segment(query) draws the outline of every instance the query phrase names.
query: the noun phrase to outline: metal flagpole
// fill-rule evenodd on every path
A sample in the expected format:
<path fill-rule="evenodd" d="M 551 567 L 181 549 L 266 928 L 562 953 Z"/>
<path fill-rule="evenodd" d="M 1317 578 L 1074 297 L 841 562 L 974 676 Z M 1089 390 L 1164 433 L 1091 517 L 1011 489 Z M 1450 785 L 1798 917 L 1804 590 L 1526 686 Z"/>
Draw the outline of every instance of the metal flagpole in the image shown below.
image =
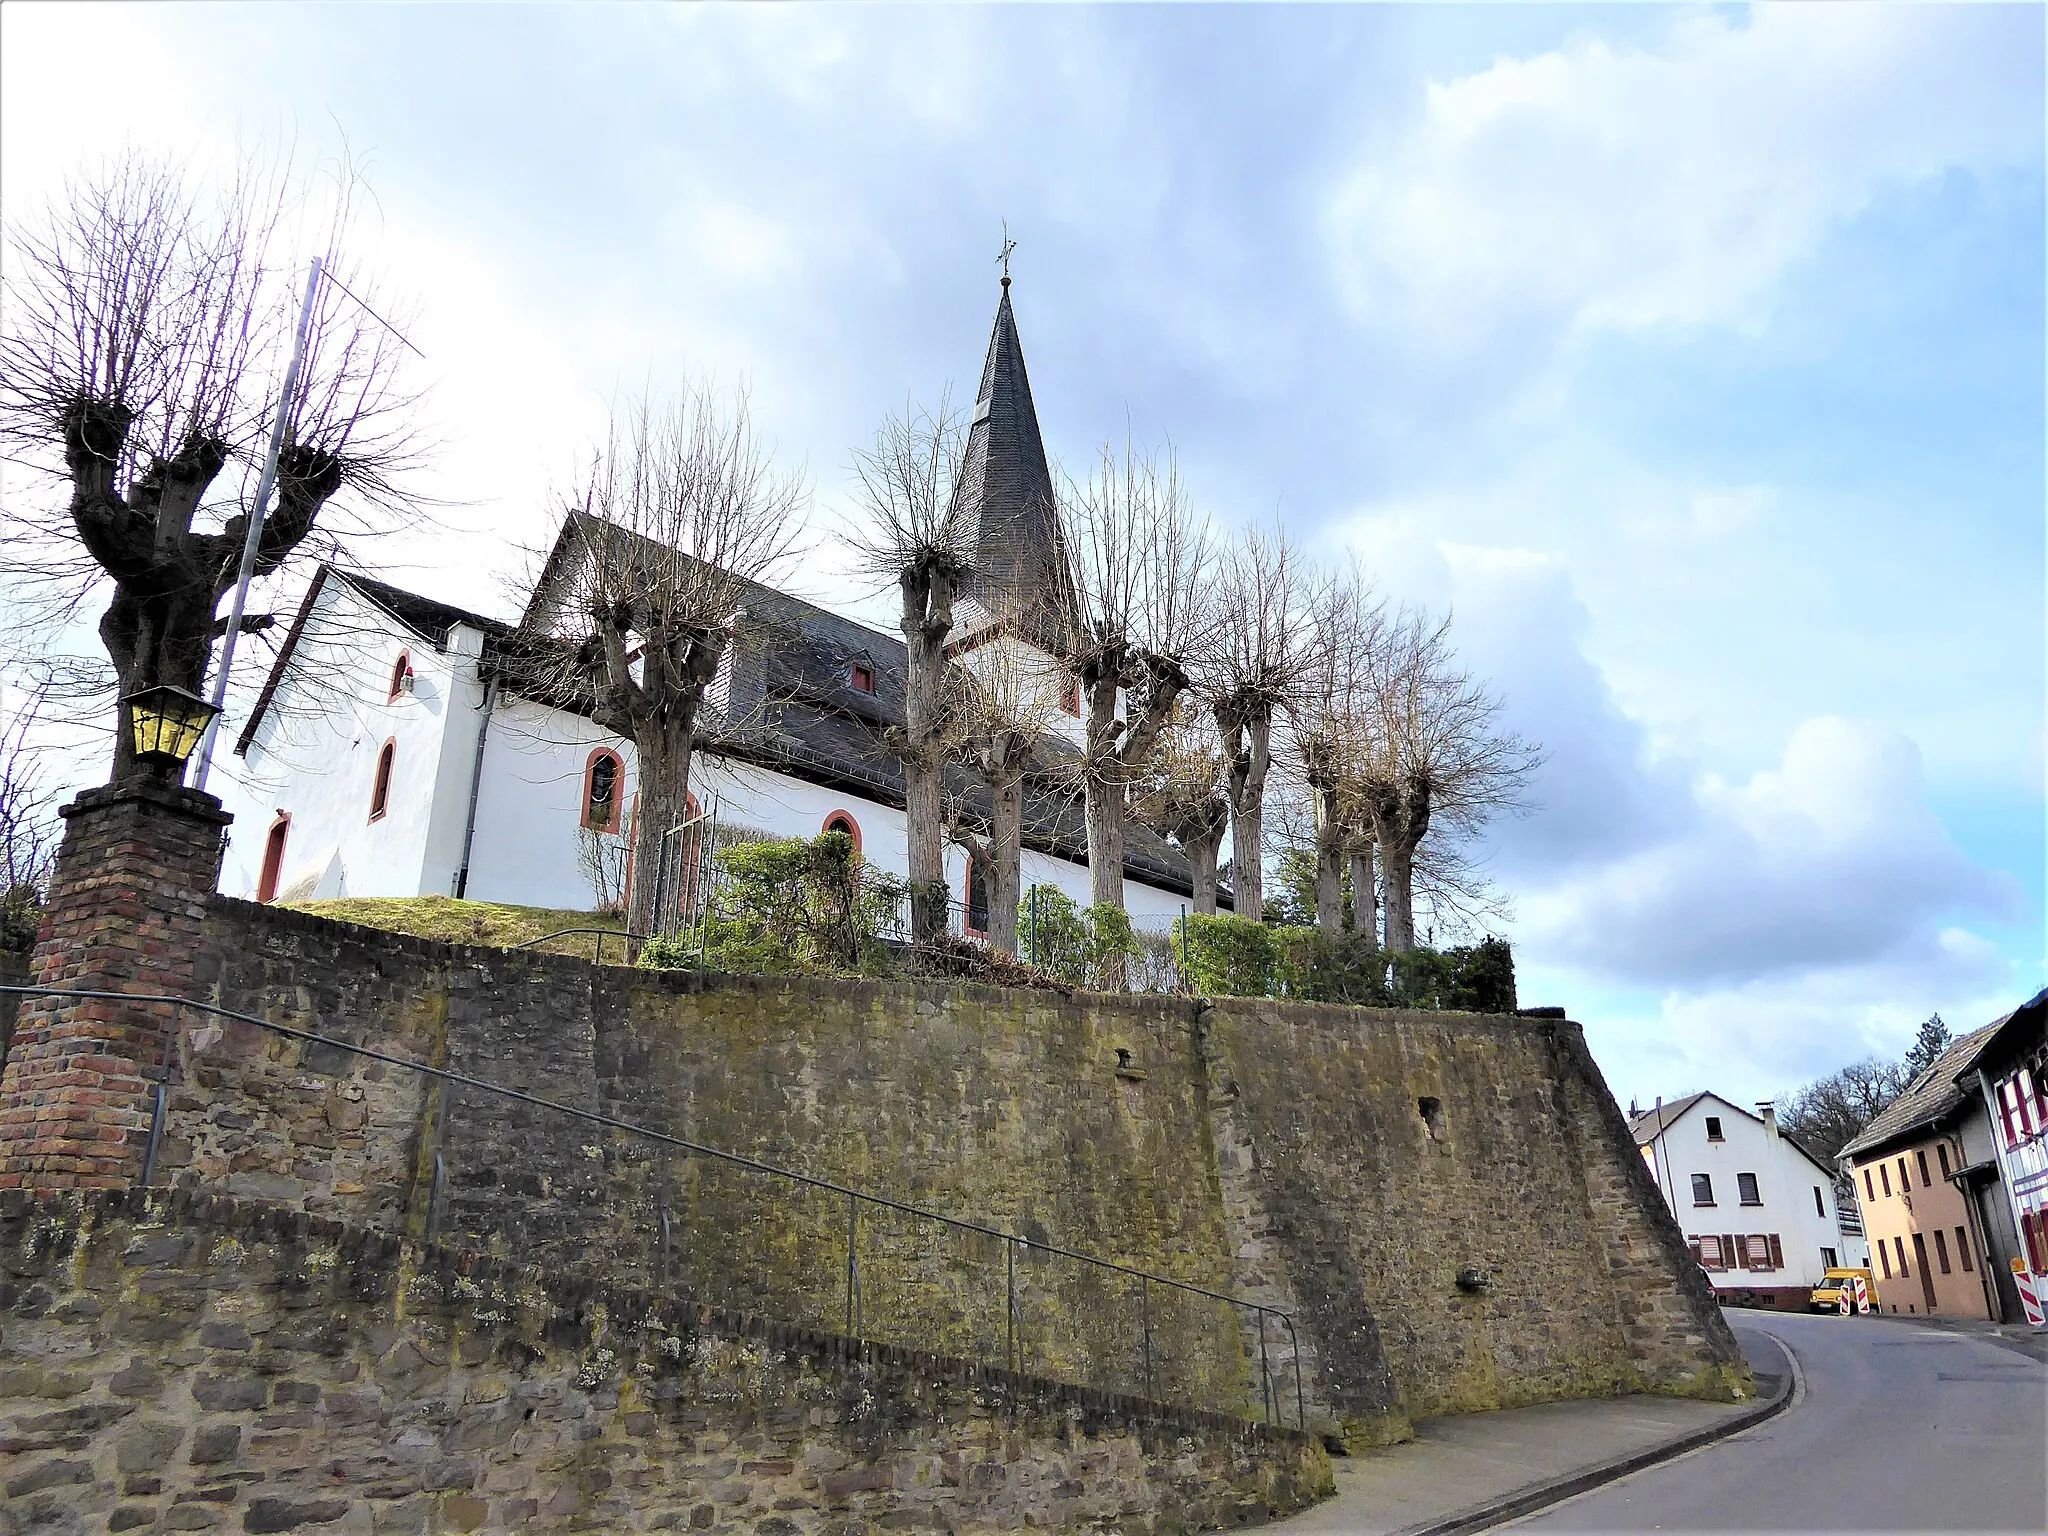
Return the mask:
<path fill-rule="evenodd" d="M 266 457 L 249 520 L 240 562 L 236 587 L 211 701 L 216 711 L 207 726 L 196 755 L 192 787 L 204 791 L 221 722 L 230 670 L 268 507 L 274 488 L 283 435 L 300 371 L 322 267 L 317 256 L 311 262 L 302 310 L 284 383 L 275 414 Z"/>

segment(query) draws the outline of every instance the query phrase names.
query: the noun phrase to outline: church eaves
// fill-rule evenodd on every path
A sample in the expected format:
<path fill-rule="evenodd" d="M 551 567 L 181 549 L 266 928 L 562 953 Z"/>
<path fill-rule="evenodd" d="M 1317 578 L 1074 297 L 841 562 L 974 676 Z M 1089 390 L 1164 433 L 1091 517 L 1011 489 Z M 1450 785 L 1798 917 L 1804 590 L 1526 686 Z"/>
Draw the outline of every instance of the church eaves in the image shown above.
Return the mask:
<path fill-rule="evenodd" d="M 969 593 L 986 614 L 1030 626 L 1057 622 L 1065 568 L 1052 483 L 1005 276 L 955 495 L 966 545 L 976 570 Z"/>

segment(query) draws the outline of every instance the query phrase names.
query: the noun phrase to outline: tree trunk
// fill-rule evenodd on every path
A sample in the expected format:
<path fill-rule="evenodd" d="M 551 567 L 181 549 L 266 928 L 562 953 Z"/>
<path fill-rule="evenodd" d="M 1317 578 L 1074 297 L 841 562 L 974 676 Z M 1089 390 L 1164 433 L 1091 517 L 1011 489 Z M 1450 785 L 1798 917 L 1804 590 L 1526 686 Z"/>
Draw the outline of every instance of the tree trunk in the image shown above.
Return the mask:
<path fill-rule="evenodd" d="M 1338 814 L 1336 788 L 1329 783 L 1310 784 L 1314 815 L 1315 890 L 1318 929 L 1331 937 L 1343 931 L 1342 892 L 1345 865 L 1342 823 Z"/>
<path fill-rule="evenodd" d="M 646 720 L 635 728 L 637 805 L 633 838 L 634 871 L 628 903 L 628 932 L 641 935 L 655 934 L 665 915 L 657 909 L 657 894 L 665 895 L 674 885 L 677 870 L 671 868 L 664 879 L 661 867 L 665 851 L 673 862 L 678 856 L 676 839 L 668 839 L 669 848 L 664 849 L 664 834 L 687 820 L 694 731 L 691 727 L 666 726 L 659 720 Z"/>
<path fill-rule="evenodd" d="M 1233 909 L 1236 915 L 1255 921 L 1263 920 L 1263 795 L 1270 764 L 1271 715 L 1268 710 L 1258 709 L 1239 715 L 1219 706 L 1217 716 L 1227 767 L 1227 782 L 1231 811 Z"/>
<path fill-rule="evenodd" d="M 912 942 L 929 943 L 947 932 L 948 891 L 945 881 L 945 832 L 942 789 L 942 697 L 946 640 L 952 624 L 952 576 L 926 561 L 906 566 L 899 581 L 902 602 L 900 628 L 906 640 L 905 722 L 902 758 L 906 796 L 906 866 L 911 888 Z"/>
<path fill-rule="evenodd" d="M 1412 903 L 1412 850 L 1397 843 L 1381 844 L 1381 860 L 1385 877 L 1385 948 L 1390 953 L 1404 953 L 1415 948 Z"/>
<path fill-rule="evenodd" d="M 1183 850 L 1189 861 L 1192 874 L 1192 909 L 1198 915 L 1215 916 L 1218 910 L 1218 864 L 1222 835 L 1220 829 L 1214 836 L 1194 835 L 1183 843 Z"/>
<path fill-rule="evenodd" d="M 1092 904 L 1123 907 L 1124 903 L 1125 812 L 1127 807 L 1127 786 L 1121 778 L 1090 774 L 1084 784 L 1084 807 Z"/>
<path fill-rule="evenodd" d="M 1352 896 L 1352 913 L 1351 932 L 1375 944 L 1379 943 L 1378 924 L 1378 904 L 1375 875 L 1375 844 L 1368 839 L 1353 841 L 1349 854 L 1349 867 Z"/>
<path fill-rule="evenodd" d="M 1023 803 L 1022 766 L 998 771 L 990 777 L 992 808 L 988 867 L 985 874 L 989 911 L 988 944 L 1000 953 L 1014 958 L 1017 953 L 1018 912 L 1021 900 L 1021 830 Z"/>

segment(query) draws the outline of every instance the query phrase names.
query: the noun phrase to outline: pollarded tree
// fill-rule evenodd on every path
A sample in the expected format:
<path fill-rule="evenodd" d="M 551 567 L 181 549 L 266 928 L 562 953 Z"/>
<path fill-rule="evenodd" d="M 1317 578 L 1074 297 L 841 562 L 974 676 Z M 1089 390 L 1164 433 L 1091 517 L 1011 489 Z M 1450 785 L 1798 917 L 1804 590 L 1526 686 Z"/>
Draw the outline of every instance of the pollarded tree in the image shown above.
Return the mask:
<path fill-rule="evenodd" d="M 1190 658 L 1202 639 L 1199 594 L 1211 560 L 1207 533 L 1188 505 L 1171 449 L 1162 456 L 1104 448 L 1095 472 L 1084 484 L 1067 484 L 1060 508 L 1072 579 L 1063 595 L 1065 640 L 1080 692 L 1084 736 L 1076 770 L 1083 793 L 1093 903 L 1123 907 L 1125 826 L 1129 788 L 1145 767 L 1159 735 L 1189 683 Z"/>
<path fill-rule="evenodd" d="M 540 577 L 523 628 L 552 644 L 533 647 L 532 687 L 588 705 L 595 723 L 634 741 L 638 802 L 633 834 L 635 870 L 660 869 L 663 835 L 687 819 L 692 759 L 708 696 L 751 596 L 792 554 L 807 496 L 801 474 L 778 471 L 754 431 L 744 391 L 723 402 L 702 379 L 660 404 L 644 396 L 615 408 L 604 445 Z M 632 932 L 653 932 L 657 880 L 635 878 L 627 908 Z"/>
<path fill-rule="evenodd" d="M 1016 955 L 1018 910 L 1022 896 L 1021 863 L 1025 780 L 1040 760 L 1039 748 L 1051 731 L 1055 702 L 1043 669 L 1032 666 L 1028 649 L 1002 642 L 979 647 L 952 665 L 948 675 L 947 727 L 953 755 L 986 781 L 991 805 L 985 837 L 978 835 L 956 807 L 947 831 L 982 872 L 988 909 L 987 943 L 1002 954 Z M 995 615 L 999 631 L 1005 616 Z"/>
<path fill-rule="evenodd" d="M 1293 766 L 1309 801 L 1317 925 L 1330 935 L 1343 931 L 1343 890 L 1348 867 L 1373 835 L 1362 792 L 1368 737 L 1365 704 L 1375 653 L 1387 643 L 1384 609 L 1356 567 L 1320 585 L 1307 605 L 1301 658 L 1286 716 Z M 1354 927 L 1358 922 L 1359 901 L 1354 901 Z"/>
<path fill-rule="evenodd" d="M 402 513 L 394 479 L 411 461 L 412 396 L 399 383 L 405 342 L 365 304 L 392 316 L 365 274 L 344 261 L 353 180 L 344 172 L 323 221 L 307 226 L 305 210 L 322 202 L 286 168 L 246 165 L 232 184 L 203 195 L 171 164 L 132 154 L 73 182 L 41 215 L 10 227 L 5 335 L 0 337 L 0 427 L 17 462 L 46 466 L 69 487 L 68 519 L 28 497 L 7 507 L 9 576 L 37 585 L 53 617 L 106 594 L 99 630 L 123 697 L 160 683 L 204 693 L 213 644 L 226 631 L 218 601 L 235 583 L 302 299 L 308 257 L 320 253 L 329 279 L 315 290 L 299 378 L 287 406 L 274 497 L 258 532 L 255 574 L 269 576 L 305 541 L 332 502 L 386 525 Z M 115 730 L 114 778 L 140 773 L 127 730 Z M 246 630 L 269 623 L 268 615 L 244 619 Z"/>
<path fill-rule="evenodd" d="M 1384 643 L 1367 650 L 1368 668 L 1353 748 L 1358 755 L 1357 795 L 1364 808 L 1381 863 L 1386 949 L 1397 953 L 1414 948 L 1414 871 L 1417 848 L 1433 828 L 1450 839 L 1470 838 L 1491 816 L 1525 810 L 1524 787 L 1541 760 L 1540 749 L 1500 727 L 1501 701 L 1456 664 L 1448 642 L 1449 621 L 1406 612 L 1389 626 Z"/>
<path fill-rule="evenodd" d="M 955 623 L 954 606 L 972 573 L 971 551 L 954 494 L 963 461 L 963 437 L 943 398 L 936 413 L 913 409 L 884 423 L 872 447 L 857 454 L 854 465 L 863 525 L 852 538 L 857 556 L 870 574 L 897 587 L 907 656 L 903 728 L 889 733 L 888 742 L 903 765 L 906 800 L 907 861 L 914 942 L 925 943 L 946 932 L 945 823 L 942 789 L 943 766 L 959 733 L 949 719 L 947 645 Z M 985 744 L 998 748 L 1005 732 L 983 732 Z"/>
<path fill-rule="evenodd" d="M 1313 606 L 1300 560 L 1277 527 L 1269 532 L 1250 530 L 1239 536 L 1220 563 L 1210 599 L 1213 617 L 1197 659 L 1196 687 L 1212 714 L 1223 757 L 1232 836 L 1232 889 L 1235 914 L 1257 922 L 1263 915 L 1264 807 L 1275 719 L 1294 698 L 1313 667 L 1314 646 L 1304 610 Z"/>
<path fill-rule="evenodd" d="M 1131 809 L 1137 820 L 1179 845 L 1191 865 L 1192 909 L 1200 915 L 1214 915 L 1218 910 L 1219 860 L 1222 842 L 1231 825 L 1228 767 L 1205 724 L 1179 711 L 1163 730 L 1149 766 L 1134 787 Z"/>

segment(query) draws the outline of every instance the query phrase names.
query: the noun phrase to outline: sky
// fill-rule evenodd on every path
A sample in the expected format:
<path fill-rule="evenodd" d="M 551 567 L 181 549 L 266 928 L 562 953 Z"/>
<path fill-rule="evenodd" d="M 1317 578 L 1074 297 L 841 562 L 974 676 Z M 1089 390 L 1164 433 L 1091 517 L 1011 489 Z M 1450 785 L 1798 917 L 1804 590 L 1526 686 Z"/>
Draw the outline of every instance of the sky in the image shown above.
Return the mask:
<path fill-rule="evenodd" d="M 1450 611 L 1460 654 L 1545 752 L 1530 815 L 1494 828 L 1487 871 L 1510 898 L 1522 1002 L 1567 1007 L 1624 1103 L 1710 1088 L 1738 1101 L 1773 1097 L 1864 1053 L 1899 1054 L 1935 1010 L 1961 1033 L 2034 994 L 2044 977 L 2044 33 L 2041 7 L 1006 6 L 50 6 L 0 8 L 0 212 L 26 218 L 71 175 L 129 144 L 177 156 L 202 180 L 254 144 L 355 157 L 376 193 L 351 249 L 404 304 L 433 452 L 414 483 L 441 510 L 373 556 L 395 583 L 504 617 L 615 392 L 704 372 L 749 392 L 757 424 L 813 487 L 811 548 L 790 587 L 881 620 L 838 552 L 853 455 L 890 411 L 974 387 L 997 296 L 995 256 L 1007 221 L 1018 319 L 1048 449 L 1078 468 L 1105 439 L 1172 440 L 1197 501 L 1225 528 L 1274 518 L 1325 560 L 1355 555 L 1388 598 Z M 51 494 L 13 474 L 8 498 Z M 82 106 L 81 60 L 102 83 Z"/>

